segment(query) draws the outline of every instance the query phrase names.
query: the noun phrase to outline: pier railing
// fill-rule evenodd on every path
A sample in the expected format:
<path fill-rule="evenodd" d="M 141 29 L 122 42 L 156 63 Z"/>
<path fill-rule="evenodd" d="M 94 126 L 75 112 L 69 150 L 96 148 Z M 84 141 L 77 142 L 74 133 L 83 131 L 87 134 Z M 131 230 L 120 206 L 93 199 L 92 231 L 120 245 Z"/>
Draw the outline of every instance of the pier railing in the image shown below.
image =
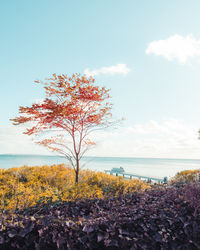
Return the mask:
<path fill-rule="evenodd" d="M 125 172 L 123 168 L 121 167 L 119 168 L 114 168 L 110 170 L 105 170 L 106 173 L 110 173 L 110 175 L 116 174 L 114 175 L 119 176 L 123 176 L 125 178 L 130 178 L 128 179 L 137 178 L 147 180 L 147 182 L 153 182 L 151 181 L 165 184 L 167 183 L 167 177 L 161 178 L 160 178 L 149 176 L 137 175 L 139 174 Z"/>

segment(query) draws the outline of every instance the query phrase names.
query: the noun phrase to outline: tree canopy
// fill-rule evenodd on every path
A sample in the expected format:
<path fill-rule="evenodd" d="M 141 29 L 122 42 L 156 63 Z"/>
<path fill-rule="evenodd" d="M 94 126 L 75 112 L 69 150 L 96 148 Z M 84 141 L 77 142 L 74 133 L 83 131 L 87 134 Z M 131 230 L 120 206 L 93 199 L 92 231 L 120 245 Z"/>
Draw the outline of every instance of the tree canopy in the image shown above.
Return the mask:
<path fill-rule="evenodd" d="M 24 133 L 28 135 L 36 135 L 41 137 L 35 142 L 46 147 L 51 150 L 63 155 L 68 159 L 75 171 L 76 175 L 76 182 L 78 182 L 78 176 L 80 167 L 79 162 L 82 157 L 89 148 L 96 144 L 90 140 L 89 135 L 93 130 L 108 127 L 111 123 L 111 111 L 112 105 L 108 100 L 110 99 L 109 90 L 104 87 L 97 86 L 93 77 L 86 77 L 85 75 L 75 74 L 69 76 L 66 74 L 59 75 L 53 74 L 51 78 L 49 78 L 44 81 L 36 81 L 34 82 L 43 84 L 45 91 L 45 98 L 41 102 L 32 104 L 31 106 L 19 107 L 20 116 L 12 119 L 14 125 L 29 123 L 31 125 Z"/>

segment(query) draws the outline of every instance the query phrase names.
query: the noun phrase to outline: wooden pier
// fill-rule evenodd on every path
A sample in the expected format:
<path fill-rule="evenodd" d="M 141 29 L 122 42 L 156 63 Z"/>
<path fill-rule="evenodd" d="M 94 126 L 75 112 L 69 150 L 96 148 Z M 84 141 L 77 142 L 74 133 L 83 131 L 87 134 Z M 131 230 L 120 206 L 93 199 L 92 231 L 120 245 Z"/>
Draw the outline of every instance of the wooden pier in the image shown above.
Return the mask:
<path fill-rule="evenodd" d="M 125 172 L 123 168 L 121 167 L 119 168 L 114 168 L 110 170 L 105 170 L 106 173 L 110 173 L 110 175 L 116 174 L 114 175 L 119 176 L 123 176 L 125 178 L 130 178 L 128 179 L 137 178 L 147 180 L 147 182 L 153 182 L 151 181 L 159 183 L 167 184 L 167 177 L 161 178 L 140 175 L 133 173 L 129 173 Z"/>

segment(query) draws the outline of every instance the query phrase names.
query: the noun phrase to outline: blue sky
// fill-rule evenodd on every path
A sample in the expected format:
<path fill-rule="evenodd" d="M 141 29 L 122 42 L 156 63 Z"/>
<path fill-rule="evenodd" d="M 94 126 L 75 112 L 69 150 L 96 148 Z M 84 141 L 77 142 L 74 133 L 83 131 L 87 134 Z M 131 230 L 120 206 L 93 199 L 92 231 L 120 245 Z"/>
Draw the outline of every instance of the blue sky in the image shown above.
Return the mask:
<path fill-rule="evenodd" d="M 53 73 L 58 73 L 88 72 L 94 75 L 100 85 L 104 85 L 111 89 L 112 101 L 114 105 L 113 113 L 117 117 L 125 117 L 124 125 L 117 130 L 105 132 L 94 136 L 98 144 L 92 155 L 152 157 L 200 158 L 200 142 L 197 138 L 197 132 L 200 127 L 199 107 L 200 103 L 200 19 L 199 15 L 200 5 L 199 0 L 183 1 L 172 0 L 166 1 L 153 0 L 149 1 L 120 0 L 82 1 L 55 1 L 51 0 L 33 1 L 1 1 L 0 8 L 0 38 L 0 84 L 1 88 L 0 97 L 1 120 L 0 125 L 0 153 L 33 153 L 44 152 L 39 149 L 26 137 L 21 135 L 20 128 L 13 127 L 9 120 L 17 114 L 19 105 L 30 105 L 34 100 L 43 98 L 43 91 L 41 87 L 33 83 L 37 78 L 41 80 L 49 76 Z"/>

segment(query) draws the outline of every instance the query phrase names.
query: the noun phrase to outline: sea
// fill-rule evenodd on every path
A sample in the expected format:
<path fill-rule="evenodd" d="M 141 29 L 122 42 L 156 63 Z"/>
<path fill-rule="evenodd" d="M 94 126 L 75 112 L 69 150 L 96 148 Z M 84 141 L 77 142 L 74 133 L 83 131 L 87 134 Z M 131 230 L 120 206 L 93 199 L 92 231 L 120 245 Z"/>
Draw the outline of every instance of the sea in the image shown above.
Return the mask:
<path fill-rule="evenodd" d="M 189 170 L 200 169 L 200 159 L 171 159 L 149 158 L 142 158 L 120 157 L 84 157 L 81 161 L 81 165 L 82 169 L 88 169 L 98 171 L 110 170 L 113 168 L 123 167 L 125 171 L 133 174 L 142 175 L 160 178 L 168 177 L 169 178 L 173 177 L 176 173 L 185 170 Z M 64 157 L 60 156 L 32 155 L 21 155 L 7 154 L 5 155 L 0 155 L 0 169 L 6 169 L 14 167 L 29 166 L 39 166 L 46 165 L 61 164 L 70 165 L 68 161 Z"/>

